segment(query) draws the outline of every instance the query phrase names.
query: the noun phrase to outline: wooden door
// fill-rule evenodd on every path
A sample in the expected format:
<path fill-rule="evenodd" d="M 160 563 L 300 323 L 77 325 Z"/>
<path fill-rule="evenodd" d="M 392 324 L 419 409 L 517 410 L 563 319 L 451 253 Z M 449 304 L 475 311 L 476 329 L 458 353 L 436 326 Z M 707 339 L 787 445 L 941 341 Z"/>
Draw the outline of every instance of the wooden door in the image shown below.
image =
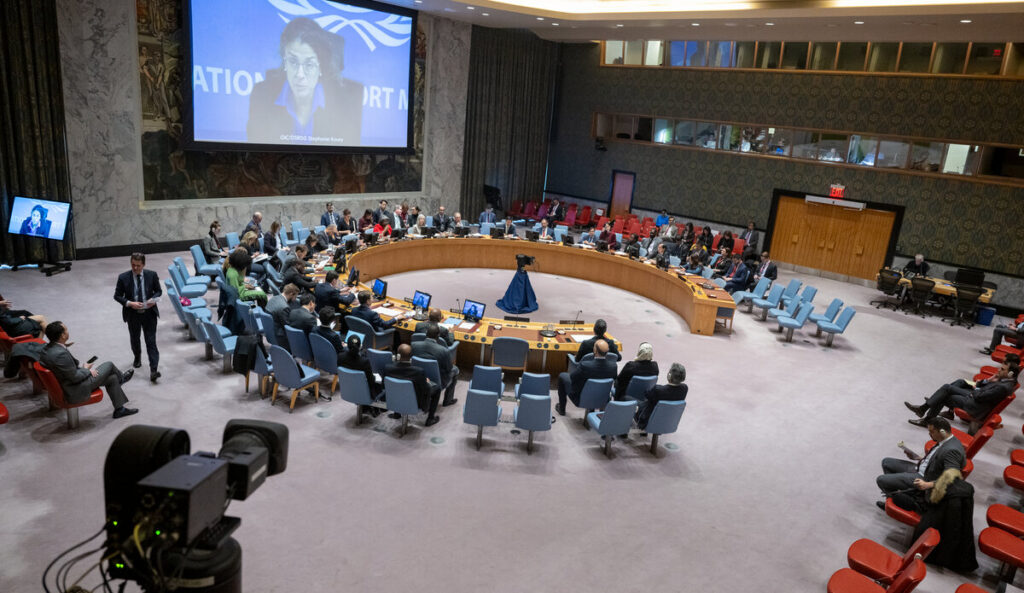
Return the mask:
<path fill-rule="evenodd" d="M 883 267 L 895 219 L 895 212 L 867 209 L 860 211 L 827 204 L 807 203 L 804 199 L 782 196 L 778 201 L 771 248 L 772 258 L 778 261 L 873 280 L 878 270 Z"/>
<path fill-rule="evenodd" d="M 613 171 L 613 175 L 611 196 L 608 217 L 612 218 L 617 215 L 627 216 L 630 212 L 634 189 L 635 177 L 635 173 L 622 171 Z"/>

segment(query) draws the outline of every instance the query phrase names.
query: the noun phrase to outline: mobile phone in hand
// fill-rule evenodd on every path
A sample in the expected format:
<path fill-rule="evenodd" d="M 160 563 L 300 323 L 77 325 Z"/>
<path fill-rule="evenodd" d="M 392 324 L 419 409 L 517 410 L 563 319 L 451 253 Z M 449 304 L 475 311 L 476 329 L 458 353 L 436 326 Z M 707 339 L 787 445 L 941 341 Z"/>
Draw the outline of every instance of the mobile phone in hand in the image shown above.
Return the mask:
<path fill-rule="evenodd" d="M 91 364 L 97 360 L 98 358 L 99 357 L 94 355 L 94 356 L 87 360 L 87 364 Z"/>

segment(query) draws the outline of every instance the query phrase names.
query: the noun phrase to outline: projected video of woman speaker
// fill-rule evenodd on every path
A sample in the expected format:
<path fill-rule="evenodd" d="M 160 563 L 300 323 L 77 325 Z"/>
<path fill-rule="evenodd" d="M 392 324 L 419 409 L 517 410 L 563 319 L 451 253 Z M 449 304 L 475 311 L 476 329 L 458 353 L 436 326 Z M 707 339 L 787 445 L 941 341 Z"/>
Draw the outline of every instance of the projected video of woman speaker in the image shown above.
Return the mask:
<path fill-rule="evenodd" d="M 363 84 L 340 76 L 344 65 L 344 38 L 324 31 L 312 19 L 296 18 L 286 25 L 280 37 L 281 68 L 267 71 L 265 80 L 255 85 L 249 101 L 249 118 L 246 128 L 248 141 L 271 144 L 282 142 L 341 145 L 359 145 L 361 136 Z"/>

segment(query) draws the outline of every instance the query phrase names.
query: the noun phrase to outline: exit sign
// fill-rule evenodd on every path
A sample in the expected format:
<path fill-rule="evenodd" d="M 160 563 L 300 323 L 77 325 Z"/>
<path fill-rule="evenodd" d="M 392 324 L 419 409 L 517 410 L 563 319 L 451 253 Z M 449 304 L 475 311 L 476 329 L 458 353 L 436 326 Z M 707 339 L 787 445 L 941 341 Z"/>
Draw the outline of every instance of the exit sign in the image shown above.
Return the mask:
<path fill-rule="evenodd" d="M 845 198 L 845 186 L 837 184 L 832 184 L 830 187 L 829 197 L 836 198 Z"/>

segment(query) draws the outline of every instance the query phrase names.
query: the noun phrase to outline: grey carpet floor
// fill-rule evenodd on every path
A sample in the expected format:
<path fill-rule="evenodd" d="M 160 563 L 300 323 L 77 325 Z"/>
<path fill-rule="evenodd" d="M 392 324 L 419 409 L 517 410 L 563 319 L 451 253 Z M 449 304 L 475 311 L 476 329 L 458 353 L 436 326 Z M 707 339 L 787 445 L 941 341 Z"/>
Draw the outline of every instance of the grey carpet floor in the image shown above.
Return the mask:
<path fill-rule="evenodd" d="M 81 428 L 68 432 L 61 413 L 48 411 L 44 395 L 32 395 L 28 381 L 0 381 L 0 400 L 10 409 L 11 421 L 0 428 L 0 592 L 35 591 L 45 565 L 64 548 L 96 531 L 103 522 L 103 463 L 109 445 L 120 430 L 133 423 L 183 428 L 190 433 L 194 450 L 217 450 L 224 423 L 231 418 L 256 418 L 285 423 L 292 433 L 287 472 L 273 477 L 247 501 L 233 503 L 228 512 L 244 519 L 236 537 L 244 547 L 244 590 L 264 592 L 376 591 L 440 591 L 822 591 L 830 574 L 846 564 L 846 548 L 857 538 L 869 537 L 901 551 L 905 529 L 874 507 L 880 458 L 898 455 L 897 440 L 921 451 L 927 432 L 907 424 L 903 399 L 920 400 L 944 382 L 971 375 L 988 359 L 976 352 L 990 336 L 989 328 L 964 329 L 867 306 L 874 289 L 812 277 L 800 277 L 818 287 L 819 310 L 836 296 L 859 309 L 848 330 L 829 350 L 810 331 L 798 332 L 792 344 L 749 315 L 738 312 L 733 335 L 692 336 L 683 320 L 663 307 L 634 294 L 573 279 L 531 273 L 541 307 L 532 319 L 605 318 L 631 357 L 640 341 L 651 341 L 663 374 L 673 360 L 687 365 L 690 394 L 678 434 L 667 436 L 655 457 L 640 436 L 614 443 L 612 460 L 604 457 L 599 439 L 581 426 L 576 408 L 537 438 L 533 455 L 526 455 L 524 435 L 512 435 L 510 423 L 486 429 L 483 450 L 474 449 L 475 428 L 461 423 L 461 404 L 441 410 L 441 423 L 424 430 L 421 417 L 407 436 L 397 438 L 398 422 L 382 417 L 357 428 L 353 407 L 339 398 L 317 404 L 301 396 L 294 413 L 244 390 L 241 376 L 222 374 L 220 360 L 206 361 L 201 345 L 187 340 L 166 300 L 159 328 L 163 378 L 157 386 L 137 377 L 125 388 L 139 415 L 113 421 L 109 402 L 83 408 Z M 75 353 L 83 360 L 94 354 L 128 368 L 131 360 L 127 332 L 112 296 L 115 276 L 128 267 L 126 259 L 76 261 L 71 272 L 48 278 L 31 270 L 0 272 L 0 293 L 22 307 L 69 324 Z M 494 305 L 512 275 L 509 271 L 443 270 L 390 277 L 391 296 L 411 295 L 413 288 L 433 293 L 436 306 L 448 307 L 466 296 Z M 1010 451 L 1022 444 L 1020 405 L 1004 413 L 1005 426 L 975 459 L 975 531 L 983 529 L 985 508 L 994 501 L 1018 505 L 1020 497 L 1000 479 Z M 979 552 L 980 570 L 968 576 L 931 568 L 920 592 L 950 592 L 965 579 L 993 589 L 996 563 Z M 172 254 L 151 255 L 149 267 L 164 277 Z M 89 589 L 100 582 L 95 572 L 82 582 Z"/>

